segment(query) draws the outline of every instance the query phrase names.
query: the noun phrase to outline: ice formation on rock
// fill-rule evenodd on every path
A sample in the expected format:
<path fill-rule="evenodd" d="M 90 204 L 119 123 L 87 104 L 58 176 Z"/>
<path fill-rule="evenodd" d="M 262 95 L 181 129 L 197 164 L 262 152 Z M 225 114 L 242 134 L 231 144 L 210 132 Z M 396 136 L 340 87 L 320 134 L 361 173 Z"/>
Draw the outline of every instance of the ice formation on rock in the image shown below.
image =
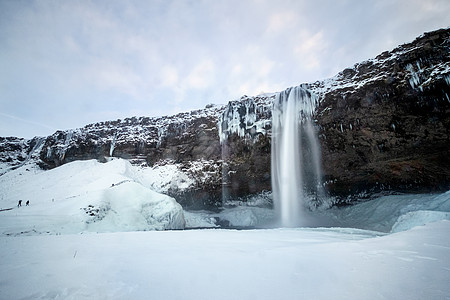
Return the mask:
<path fill-rule="evenodd" d="M 269 113 L 275 94 L 263 94 L 255 97 L 251 97 L 243 96 L 239 101 L 230 101 L 220 116 L 218 124 L 220 141 L 222 145 L 228 138 L 230 136 L 234 134 L 249 141 L 253 141 L 258 138 L 258 134 L 266 135 L 269 127 L 270 129 L 270 118 L 261 118 L 261 116 L 269 115 Z"/>

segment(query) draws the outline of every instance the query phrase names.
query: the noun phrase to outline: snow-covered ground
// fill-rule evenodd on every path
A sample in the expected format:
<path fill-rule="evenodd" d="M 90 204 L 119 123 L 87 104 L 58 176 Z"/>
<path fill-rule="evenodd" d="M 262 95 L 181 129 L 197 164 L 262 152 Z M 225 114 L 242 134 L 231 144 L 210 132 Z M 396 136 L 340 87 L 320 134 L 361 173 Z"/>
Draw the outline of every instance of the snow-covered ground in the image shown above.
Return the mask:
<path fill-rule="evenodd" d="M 158 178 L 152 179 L 156 171 L 143 170 L 132 166 L 125 160 L 115 159 L 103 164 L 95 161 L 73 162 L 49 171 L 42 171 L 29 163 L 0 177 L 0 299 L 450 299 L 450 193 L 422 195 L 391 195 L 343 208 L 334 208 L 309 214 L 312 224 L 321 227 L 286 229 L 228 230 L 215 228 L 220 220 L 234 226 L 266 227 L 273 223 L 273 212 L 263 199 L 253 199 L 248 205 L 225 209 L 220 212 L 186 212 L 171 198 L 152 190 Z M 155 230 L 184 228 L 211 227 L 211 229 L 193 230 L 155 231 Z M 19 199 L 23 200 L 21 208 L 16 207 Z"/>
<path fill-rule="evenodd" d="M 43 171 L 31 164 L 23 166 L 0 176 L 0 209 L 5 210 L 0 212 L 0 234 L 7 235 L 63 234 L 86 232 L 107 232 L 149 230 L 184 229 L 185 223 L 182 207 L 172 198 L 156 192 L 137 181 L 138 176 L 136 169 L 128 161 L 120 159 L 114 159 L 107 163 L 100 163 L 94 160 L 73 162 L 48 171 Z M 19 200 L 22 200 L 22 207 L 17 207 Z M 30 201 L 30 205 L 26 207 L 26 201 Z"/>
<path fill-rule="evenodd" d="M 383 236 L 375 232 L 341 228 L 329 229 L 278 229 L 241 231 L 212 229 L 213 230 L 160 231 L 66 235 L 0 237 L 0 299 L 450 299 L 450 221 L 441 221 L 402 232 Z"/>

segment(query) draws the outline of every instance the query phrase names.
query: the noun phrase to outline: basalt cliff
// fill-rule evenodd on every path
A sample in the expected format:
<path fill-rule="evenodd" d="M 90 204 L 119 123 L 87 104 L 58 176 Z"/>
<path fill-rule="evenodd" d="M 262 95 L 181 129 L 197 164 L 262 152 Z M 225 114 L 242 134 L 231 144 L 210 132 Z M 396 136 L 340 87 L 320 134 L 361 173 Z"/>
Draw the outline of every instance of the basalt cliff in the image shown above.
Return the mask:
<path fill-rule="evenodd" d="M 362 196 L 381 191 L 396 191 L 425 192 L 450 189 L 450 28 L 423 34 L 412 42 L 346 69 L 332 78 L 301 85 L 317 98 L 317 104 L 313 109 L 313 118 L 321 148 L 324 186 L 335 203 L 343 203 Z M 135 165 L 153 169 L 158 176 L 152 184 L 154 189 L 172 196 L 186 208 L 199 209 L 220 206 L 226 199 L 244 199 L 255 194 L 271 191 L 271 127 L 272 107 L 276 94 L 265 94 L 253 97 L 244 96 L 223 106 L 209 105 L 203 109 L 166 117 L 136 117 L 87 125 L 83 128 L 56 132 L 51 136 L 26 140 L 18 138 L 0 138 L 0 151 L 1 173 L 29 162 L 37 163 L 42 168 L 53 168 L 72 161 L 94 159 L 103 161 L 113 157 L 128 159 Z"/>

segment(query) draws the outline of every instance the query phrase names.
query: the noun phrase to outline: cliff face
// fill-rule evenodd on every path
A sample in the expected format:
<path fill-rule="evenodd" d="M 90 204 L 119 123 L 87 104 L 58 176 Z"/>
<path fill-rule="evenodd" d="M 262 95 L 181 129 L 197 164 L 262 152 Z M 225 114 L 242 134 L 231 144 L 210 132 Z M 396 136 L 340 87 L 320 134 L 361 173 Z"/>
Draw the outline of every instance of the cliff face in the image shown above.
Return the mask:
<path fill-rule="evenodd" d="M 315 123 L 321 146 L 324 181 L 330 194 L 337 197 L 337 201 L 347 201 L 347 196 L 382 190 L 413 191 L 423 191 L 444 190 L 450 188 L 450 142 L 449 138 L 450 120 L 450 30 L 440 30 L 425 34 L 411 43 L 400 46 L 392 51 L 383 53 L 376 58 L 358 64 L 351 68 L 346 69 L 332 78 L 303 86 L 319 97 L 319 104 L 314 113 Z M 230 103 L 228 108 L 235 106 L 234 112 L 241 117 L 222 114 L 222 142 L 232 149 L 248 149 L 239 155 L 231 155 L 230 161 L 236 161 L 240 158 L 254 163 L 264 161 L 264 151 L 269 149 L 270 140 L 265 138 L 270 134 L 271 100 L 268 96 L 263 102 L 254 97 L 249 105 L 245 100 L 238 104 Z M 265 181 L 270 171 L 268 167 L 255 169 L 252 173 L 260 179 L 259 189 L 265 189 L 270 182 Z M 243 191 L 254 186 L 253 181 L 246 180 L 239 177 L 239 183 Z M 244 170 L 236 169 L 235 177 L 243 174 Z M 240 119 L 240 125 L 236 126 L 236 119 Z M 270 161 L 266 160 L 264 164 L 269 165 Z M 257 112 L 253 117 L 252 111 Z"/>
<path fill-rule="evenodd" d="M 162 168 L 173 165 L 178 171 L 176 173 L 188 178 L 189 185 L 183 184 L 179 186 L 171 184 L 169 188 L 157 190 L 175 197 L 184 207 L 195 208 L 213 207 L 221 203 L 222 188 L 221 171 L 222 167 L 221 150 L 217 125 L 218 116 L 224 108 L 211 105 L 204 109 L 166 117 L 143 117 L 92 124 L 80 129 L 69 131 L 60 131 L 47 138 L 40 152 L 40 158 L 43 164 L 50 168 L 76 160 L 93 159 L 104 160 L 110 157 L 118 157 L 130 160 L 133 164 L 145 167 Z"/>
<path fill-rule="evenodd" d="M 414 41 L 347 69 L 332 78 L 302 86 L 318 97 L 318 104 L 313 115 L 321 146 L 324 180 L 328 192 L 342 201 L 349 195 L 385 189 L 416 191 L 430 191 L 450 188 L 449 130 L 450 126 L 450 29 L 425 34 Z M 121 157 L 143 167 L 160 168 L 173 166 L 188 179 L 189 184 L 173 185 L 162 191 L 174 197 L 187 208 L 204 208 L 222 204 L 222 199 L 240 197 L 271 190 L 270 166 L 271 132 L 271 111 L 275 93 L 252 97 L 245 96 L 224 106 L 209 106 L 204 109 L 168 117 L 150 118 L 135 118 L 92 124 L 80 129 L 58 132 L 46 138 L 38 138 L 28 141 L 12 138 L 1 138 L 0 143 L 0 159 L 3 163 L 3 171 L 32 159 L 36 160 L 42 168 L 52 168 L 74 160 L 95 159 L 103 160 L 109 157 Z"/>
<path fill-rule="evenodd" d="M 317 112 L 317 121 L 322 146 L 324 174 L 331 184 L 327 187 L 335 194 L 343 195 L 369 189 L 425 190 L 448 189 L 450 181 L 450 144 L 449 140 L 450 118 L 450 50 L 449 30 L 442 30 L 423 35 L 412 43 L 400 46 L 391 52 L 386 52 L 373 59 L 357 65 L 338 74 L 334 80 L 338 85 L 333 84 L 329 91 L 325 90 Z M 319 84 L 319 89 L 327 85 L 327 81 Z"/>

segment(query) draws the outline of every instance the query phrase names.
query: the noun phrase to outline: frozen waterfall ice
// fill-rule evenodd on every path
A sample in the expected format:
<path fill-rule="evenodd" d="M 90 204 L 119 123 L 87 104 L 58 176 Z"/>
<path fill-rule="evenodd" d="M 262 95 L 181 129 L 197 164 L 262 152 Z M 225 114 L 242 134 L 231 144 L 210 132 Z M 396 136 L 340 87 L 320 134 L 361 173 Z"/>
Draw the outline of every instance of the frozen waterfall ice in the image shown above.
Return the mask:
<path fill-rule="evenodd" d="M 274 102 L 272 116 L 271 171 L 274 206 L 283 227 L 293 227 L 305 225 L 304 207 L 311 201 L 320 201 L 324 195 L 322 183 L 320 147 L 311 117 L 318 101 L 317 96 L 301 86 L 291 88 L 279 93 Z"/>

